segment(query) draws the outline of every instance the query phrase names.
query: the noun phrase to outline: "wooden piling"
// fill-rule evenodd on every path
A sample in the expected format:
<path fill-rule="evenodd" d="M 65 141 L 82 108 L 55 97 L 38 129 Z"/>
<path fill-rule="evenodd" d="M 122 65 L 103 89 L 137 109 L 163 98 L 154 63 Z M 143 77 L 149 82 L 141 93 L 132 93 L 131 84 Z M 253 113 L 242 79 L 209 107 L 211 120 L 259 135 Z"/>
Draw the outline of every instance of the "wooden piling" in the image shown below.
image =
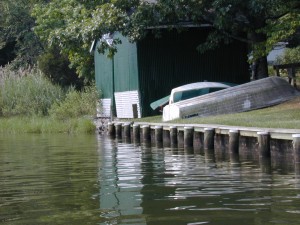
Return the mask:
<path fill-rule="evenodd" d="M 129 123 L 125 123 L 123 124 L 124 132 L 124 136 L 126 140 L 130 140 L 131 138 L 131 124 Z"/>
<path fill-rule="evenodd" d="M 212 128 L 204 128 L 204 149 L 206 149 L 213 150 L 214 148 L 214 138 L 215 130 Z"/>
<path fill-rule="evenodd" d="M 166 147 L 170 147 L 170 131 L 165 129 L 163 129 L 163 146 Z"/>
<path fill-rule="evenodd" d="M 269 157 L 271 156 L 270 151 L 270 134 L 267 132 L 257 132 L 258 148 L 259 152 L 259 156 L 264 158 Z"/>
<path fill-rule="evenodd" d="M 132 128 L 133 130 L 133 139 L 134 143 L 139 143 L 140 141 L 140 125 L 138 124 L 133 124 Z"/>
<path fill-rule="evenodd" d="M 293 149 L 294 155 L 295 171 L 295 177 L 298 181 L 298 187 L 300 184 L 300 134 L 294 134 L 292 135 L 293 141 Z"/>
<path fill-rule="evenodd" d="M 203 150 L 203 132 L 197 131 L 194 128 L 194 134 L 193 143 L 194 153 L 196 153 L 200 154 L 201 152 L 204 153 Z"/>
<path fill-rule="evenodd" d="M 116 137 L 119 139 L 122 138 L 122 123 L 116 123 L 115 126 L 116 133 Z"/>
<path fill-rule="evenodd" d="M 300 134 L 294 134 L 292 135 L 293 141 L 293 147 L 294 157 L 295 163 L 299 164 L 300 162 Z"/>
<path fill-rule="evenodd" d="M 115 137 L 115 132 L 116 134 L 115 130 L 115 126 L 114 123 L 109 122 L 108 125 L 108 133 L 110 137 Z"/>
<path fill-rule="evenodd" d="M 229 152 L 232 153 L 238 154 L 239 150 L 239 131 L 237 130 L 229 130 Z"/>
<path fill-rule="evenodd" d="M 184 130 L 178 130 L 177 135 L 177 144 L 179 148 L 183 148 L 184 146 Z"/>
<path fill-rule="evenodd" d="M 162 144 L 163 140 L 163 127 L 161 126 L 155 126 L 155 140 L 156 144 Z"/>
<path fill-rule="evenodd" d="M 170 143 L 171 147 L 177 147 L 178 142 L 177 139 L 177 131 L 178 133 L 177 128 L 176 126 L 171 126 L 170 129 Z"/>
<path fill-rule="evenodd" d="M 230 160 L 231 163 L 239 163 L 239 131 L 237 130 L 229 130 L 229 145 L 228 143 L 229 148 L 229 152 Z"/>
<path fill-rule="evenodd" d="M 150 141 L 151 143 L 151 138 L 150 127 L 149 125 L 143 125 L 142 128 L 143 142 L 149 143 Z"/>
<path fill-rule="evenodd" d="M 192 127 L 184 127 L 184 148 L 192 148 L 193 146 L 194 128 Z"/>

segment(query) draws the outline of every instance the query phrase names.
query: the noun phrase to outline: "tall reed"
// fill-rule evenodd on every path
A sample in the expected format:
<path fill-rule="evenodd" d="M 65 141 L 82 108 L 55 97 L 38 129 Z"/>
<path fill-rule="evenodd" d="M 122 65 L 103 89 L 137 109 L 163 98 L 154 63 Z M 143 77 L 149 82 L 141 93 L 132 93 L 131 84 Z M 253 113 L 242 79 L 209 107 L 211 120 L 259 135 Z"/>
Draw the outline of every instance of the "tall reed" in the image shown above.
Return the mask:
<path fill-rule="evenodd" d="M 96 102 L 100 96 L 97 91 L 95 85 L 86 87 L 80 92 L 71 87 L 65 90 L 58 86 L 51 83 L 41 72 L 34 68 L 20 69 L 16 71 L 0 67 L 0 133 L 88 133 L 95 132 L 95 126 L 91 118 L 96 114 Z"/>
<path fill-rule="evenodd" d="M 61 87 L 54 85 L 38 70 L 34 68 L 20 69 L 18 71 L 14 71 L 9 69 L 0 67 L 0 115 L 4 116 L 27 115 L 34 115 L 43 116 L 48 114 L 48 111 L 54 102 L 60 101 L 64 98 L 65 94 Z"/>

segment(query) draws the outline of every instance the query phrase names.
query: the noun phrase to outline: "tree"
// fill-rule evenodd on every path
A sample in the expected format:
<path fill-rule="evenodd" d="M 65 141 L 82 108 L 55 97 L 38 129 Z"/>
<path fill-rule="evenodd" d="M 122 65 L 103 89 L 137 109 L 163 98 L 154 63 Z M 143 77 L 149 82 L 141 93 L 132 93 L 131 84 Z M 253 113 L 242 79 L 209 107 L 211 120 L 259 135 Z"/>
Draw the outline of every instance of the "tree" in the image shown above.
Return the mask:
<path fill-rule="evenodd" d="M 33 65 L 36 63 L 37 57 L 42 51 L 43 47 L 37 36 L 32 29 L 35 23 L 35 19 L 30 16 L 31 9 L 36 2 L 41 2 L 38 0 L 17 0 L 13 1 L 7 0 L 1 0 L 0 5 L 0 52 L 1 50 L 9 56 L 9 61 L 11 60 L 15 61 L 13 63 L 16 67 L 20 66 Z M 6 47 L 10 46 L 10 48 Z"/>
<path fill-rule="evenodd" d="M 180 1 L 162 0 L 157 2 L 155 9 L 155 16 L 159 15 L 161 21 L 165 21 L 172 23 L 179 21 L 191 21 L 195 24 L 199 25 L 205 23 L 210 24 L 215 30 L 209 36 L 206 43 L 199 46 L 199 50 L 203 52 L 214 47 L 218 46 L 220 42 L 229 42 L 234 39 L 248 43 L 251 51 L 252 59 L 255 65 L 254 77 L 258 79 L 268 76 L 266 56 L 276 42 L 286 39 L 295 33 L 296 29 L 300 27 L 299 10 L 299 1 L 293 0 L 224 0 Z"/>
<path fill-rule="evenodd" d="M 70 63 L 68 59 L 65 55 L 61 55 L 60 52 L 56 46 L 49 48 L 42 54 L 38 57 L 38 68 L 42 71 L 45 76 L 49 78 L 52 82 L 52 83 L 60 85 L 62 87 L 74 86 L 77 90 L 81 90 L 83 88 L 84 84 L 84 80 L 83 78 L 79 78 L 77 74 L 76 73 L 75 69 L 69 68 Z"/>
<path fill-rule="evenodd" d="M 102 0 L 95 1 L 73 0 L 54 0 L 48 3 L 37 4 L 34 9 L 32 14 L 36 19 L 36 25 L 34 29 L 39 36 L 47 45 L 50 48 L 57 45 L 63 55 L 67 55 L 70 61 L 70 66 L 77 69 L 76 70 L 79 76 L 91 79 L 94 77 L 93 58 L 88 51 L 92 41 L 92 36 L 84 36 L 86 28 L 91 33 L 95 32 L 93 27 L 85 22 L 88 18 L 92 16 L 92 12 L 98 4 L 101 4 Z"/>
<path fill-rule="evenodd" d="M 188 0 L 108 0 L 87 1 L 83 0 L 52 0 L 49 4 L 37 6 L 34 11 L 34 15 L 37 19 L 37 25 L 35 29 L 41 38 L 49 44 L 57 43 L 63 51 L 67 53 L 71 62 L 82 75 L 91 71 L 86 68 L 91 66 L 91 59 L 88 55 L 88 48 L 92 41 L 99 38 L 106 33 L 120 32 L 132 41 L 138 40 L 144 37 L 151 27 L 153 32 L 159 33 L 159 29 L 154 29 L 166 25 L 171 28 L 177 28 L 181 30 L 187 22 L 195 25 L 210 24 L 213 30 L 204 44 L 199 45 L 199 51 L 203 52 L 216 47 L 222 42 L 227 43 L 234 39 L 246 42 L 251 48 L 253 60 L 257 66 L 255 77 L 262 78 L 268 76 L 266 56 L 273 44 L 280 40 L 286 39 L 293 35 L 300 25 L 299 12 L 299 1 L 295 0 L 204 0 L 200 1 Z M 103 41 L 99 52 L 104 52 L 108 49 L 111 55 L 116 52 L 119 41 L 115 40 L 111 46 Z"/>

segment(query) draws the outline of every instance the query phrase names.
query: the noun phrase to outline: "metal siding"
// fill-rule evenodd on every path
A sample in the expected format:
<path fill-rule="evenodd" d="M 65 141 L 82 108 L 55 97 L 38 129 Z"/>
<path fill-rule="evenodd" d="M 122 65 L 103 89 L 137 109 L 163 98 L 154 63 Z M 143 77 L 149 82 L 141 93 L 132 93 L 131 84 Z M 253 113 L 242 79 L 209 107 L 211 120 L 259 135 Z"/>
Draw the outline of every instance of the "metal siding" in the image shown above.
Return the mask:
<path fill-rule="evenodd" d="M 137 63 L 137 59 L 136 44 L 130 43 L 129 43 L 128 39 L 120 35 L 116 36 L 121 39 L 122 43 L 118 48 L 118 52 L 117 53 L 114 57 L 114 65 L 115 87 L 115 92 L 119 92 L 137 90 L 138 88 L 138 78 Z"/>
<path fill-rule="evenodd" d="M 102 98 L 111 98 L 112 94 L 112 60 L 108 58 L 104 55 L 98 53 L 97 48 L 96 48 L 94 53 L 95 67 L 95 77 L 96 85 L 97 89 L 101 91 L 102 95 Z M 97 45 L 98 47 L 98 42 Z"/>
<path fill-rule="evenodd" d="M 240 84 L 249 81 L 250 77 L 248 73 L 247 54 L 247 49 L 245 44 L 237 42 L 227 45 L 223 45 L 217 49 L 208 51 L 201 55 L 196 49 L 199 44 L 205 40 L 209 31 L 207 28 L 194 28 L 186 32 L 178 33 L 177 31 L 167 32 L 163 32 L 161 38 L 154 38 L 154 35 L 149 35 L 137 44 L 138 58 L 139 79 L 142 107 L 142 116 L 148 116 L 156 114 L 150 107 L 150 103 L 158 99 L 170 94 L 171 89 L 178 86 L 189 83 L 202 81 L 206 80 L 209 81 L 228 82 Z"/>
<path fill-rule="evenodd" d="M 95 66 L 95 75 L 96 85 L 99 90 L 101 90 L 103 98 L 112 98 L 113 92 L 113 88 L 115 92 L 121 92 L 134 90 L 138 90 L 137 57 L 136 48 L 135 44 L 129 43 L 127 39 L 118 34 L 114 37 L 122 39 L 122 44 L 118 47 L 118 51 L 115 56 L 111 59 L 107 58 L 104 54 L 99 54 L 96 49 L 94 54 Z M 115 100 L 116 104 L 116 107 L 123 107 L 117 104 L 121 104 Z M 108 111 L 107 106 L 104 114 L 107 115 Z M 113 85 L 113 79 L 114 81 L 114 88 Z M 110 106 L 111 101 L 108 105 Z"/>

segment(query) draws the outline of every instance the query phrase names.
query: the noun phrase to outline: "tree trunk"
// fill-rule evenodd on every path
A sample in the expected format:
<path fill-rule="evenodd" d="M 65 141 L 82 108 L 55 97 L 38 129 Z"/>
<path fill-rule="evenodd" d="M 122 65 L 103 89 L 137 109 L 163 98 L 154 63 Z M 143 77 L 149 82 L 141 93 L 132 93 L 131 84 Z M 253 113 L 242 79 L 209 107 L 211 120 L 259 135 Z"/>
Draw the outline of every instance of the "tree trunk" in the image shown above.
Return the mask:
<path fill-rule="evenodd" d="M 268 77 L 268 69 L 267 56 L 264 56 L 259 58 L 254 61 L 252 69 L 252 79 L 255 80 L 264 78 Z"/>
<path fill-rule="evenodd" d="M 268 77 L 268 67 L 267 56 L 261 56 L 261 57 L 254 59 L 254 61 L 252 67 L 252 79 L 255 80 L 264 78 Z M 248 38 L 249 38 L 253 45 L 252 51 L 256 51 L 255 50 L 255 46 L 257 45 L 260 45 L 259 51 L 263 51 L 266 49 L 260 49 L 265 47 L 260 43 L 265 43 L 267 39 L 266 35 L 262 33 L 261 33 L 252 32 L 248 34 Z M 253 55 L 256 55 L 255 52 L 253 52 Z"/>

